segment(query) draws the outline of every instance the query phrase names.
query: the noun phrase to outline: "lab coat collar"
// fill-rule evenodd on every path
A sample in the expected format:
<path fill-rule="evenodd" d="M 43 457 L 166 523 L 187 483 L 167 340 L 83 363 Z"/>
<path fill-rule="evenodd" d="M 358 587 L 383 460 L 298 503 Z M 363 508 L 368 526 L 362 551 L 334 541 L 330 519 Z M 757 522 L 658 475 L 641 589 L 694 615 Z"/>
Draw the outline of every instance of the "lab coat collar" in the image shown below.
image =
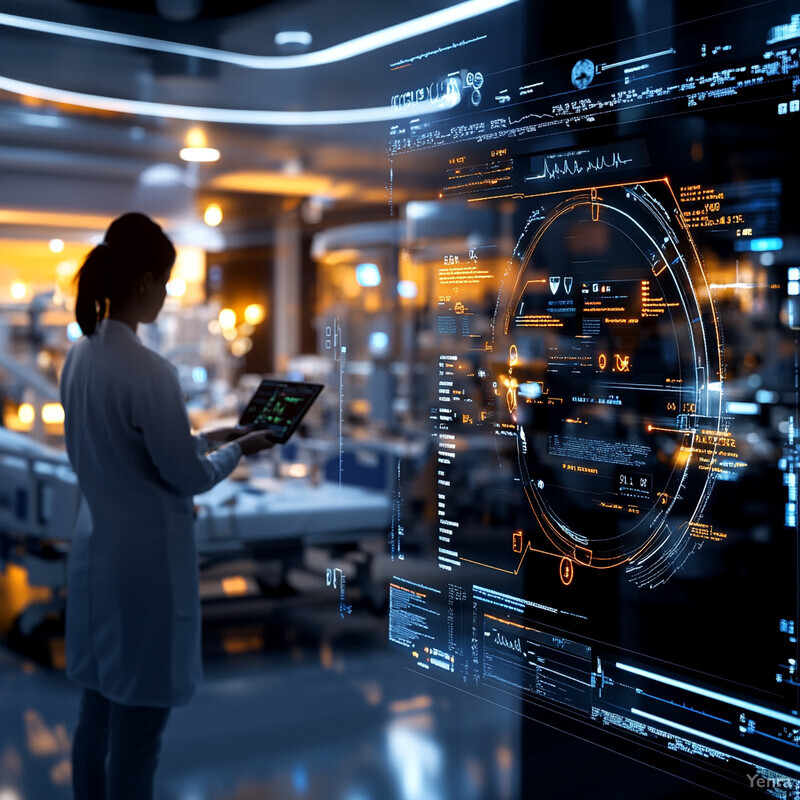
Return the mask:
<path fill-rule="evenodd" d="M 120 321 L 106 318 L 101 321 L 98 325 L 98 330 L 103 337 L 110 336 L 125 336 L 132 337 L 134 340 L 139 341 L 136 333 L 126 324 Z"/>

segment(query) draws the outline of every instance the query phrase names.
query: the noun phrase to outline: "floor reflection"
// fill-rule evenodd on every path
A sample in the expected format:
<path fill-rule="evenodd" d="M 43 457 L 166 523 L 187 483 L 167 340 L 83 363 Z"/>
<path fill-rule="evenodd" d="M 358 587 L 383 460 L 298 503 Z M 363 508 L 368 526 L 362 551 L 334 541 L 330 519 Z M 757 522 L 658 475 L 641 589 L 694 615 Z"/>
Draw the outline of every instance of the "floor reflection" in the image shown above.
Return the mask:
<path fill-rule="evenodd" d="M 276 615 L 254 635 L 252 623 L 238 632 L 222 626 L 206 632 L 206 684 L 190 705 L 174 711 L 168 726 L 158 776 L 159 800 L 514 800 L 520 796 L 521 716 L 407 670 L 386 644 L 385 622 L 365 611 L 342 622 L 334 610 L 308 609 Z M 69 746 L 76 719 L 78 692 L 61 673 L 40 668 L 19 655 L 0 648 L 0 800 L 65 800 L 70 797 Z M 590 747 L 598 792 L 580 785 L 583 797 L 680 797 L 686 786 L 677 780 L 637 766 L 619 756 Z M 543 734 L 547 756 L 538 798 L 573 796 L 570 790 L 577 740 L 547 729 Z M 250 646 L 231 646 L 239 636 Z"/>

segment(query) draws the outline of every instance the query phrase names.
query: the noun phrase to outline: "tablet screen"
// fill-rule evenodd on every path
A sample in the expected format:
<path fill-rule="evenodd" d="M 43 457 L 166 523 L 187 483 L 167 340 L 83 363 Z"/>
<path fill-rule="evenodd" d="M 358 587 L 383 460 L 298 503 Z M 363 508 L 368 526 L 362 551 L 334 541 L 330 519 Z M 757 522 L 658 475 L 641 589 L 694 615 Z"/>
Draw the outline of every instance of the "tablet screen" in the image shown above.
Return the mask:
<path fill-rule="evenodd" d="M 285 443 L 297 428 L 301 420 L 324 386 L 320 384 L 271 380 L 263 380 L 247 405 L 239 421 L 239 426 L 250 426 L 260 430 L 267 430 L 277 443 Z"/>

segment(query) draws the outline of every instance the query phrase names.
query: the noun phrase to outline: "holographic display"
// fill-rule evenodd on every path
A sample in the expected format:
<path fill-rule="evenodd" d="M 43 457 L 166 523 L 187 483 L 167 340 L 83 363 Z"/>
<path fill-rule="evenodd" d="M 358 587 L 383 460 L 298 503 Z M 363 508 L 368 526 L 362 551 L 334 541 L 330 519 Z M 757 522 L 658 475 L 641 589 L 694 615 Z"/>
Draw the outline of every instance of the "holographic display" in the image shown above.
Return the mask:
<path fill-rule="evenodd" d="M 800 731 L 797 622 L 800 612 L 797 509 L 800 297 L 800 204 L 793 170 L 800 133 L 800 9 L 781 1 L 732 6 L 704 16 L 676 3 L 666 24 L 655 2 L 616 14 L 612 31 L 580 29 L 566 10 L 521 2 L 460 27 L 457 47 L 430 46 L 423 59 L 399 52 L 391 58 L 392 95 L 400 99 L 414 87 L 461 94 L 453 109 L 395 124 L 388 134 L 391 213 L 405 215 L 401 254 L 405 277 L 415 273 L 421 297 L 413 356 L 421 388 L 415 412 L 433 444 L 425 471 L 398 461 L 391 543 L 389 640 L 415 669 L 534 718 L 676 772 L 725 795 L 800 798 Z"/>
<path fill-rule="evenodd" d="M 720 333 L 699 259 L 667 181 L 600 187 L 537 198 L 501 289 L 488 350 L 505 361 L 496 390 L 501 397 L 490 423 L 515 433 L 518 474 L 543 543 L 522 534 L 521 554 L 548 545 L 565 560 L 562 568 L 571 581 L 573 564 L 601 569 L 624 566 L 636 583 L 650 587 L 667 578 L 696 545 L 691 535 L 701 519 L 718 471 L 743 466 L 733 455 L 723 456 L 723 446 L 732 440 L 722 420 L 722 372 Z"/>

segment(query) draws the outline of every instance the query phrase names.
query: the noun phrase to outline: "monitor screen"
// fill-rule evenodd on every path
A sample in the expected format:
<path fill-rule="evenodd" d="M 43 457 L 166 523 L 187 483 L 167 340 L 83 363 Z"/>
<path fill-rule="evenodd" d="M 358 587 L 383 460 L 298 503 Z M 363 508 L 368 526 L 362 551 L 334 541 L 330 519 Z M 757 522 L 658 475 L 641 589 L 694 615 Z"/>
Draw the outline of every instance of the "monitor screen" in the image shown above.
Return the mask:
<path fill-rule="evenodd" d="M 247 405 L 239 420 L 239 426 L 268 431 L 273 439 L 279 443 L 285 443 L 295 431 L 303 417 L 323 388 L 321 384 L 268 380 L 263 380 Z"/>

